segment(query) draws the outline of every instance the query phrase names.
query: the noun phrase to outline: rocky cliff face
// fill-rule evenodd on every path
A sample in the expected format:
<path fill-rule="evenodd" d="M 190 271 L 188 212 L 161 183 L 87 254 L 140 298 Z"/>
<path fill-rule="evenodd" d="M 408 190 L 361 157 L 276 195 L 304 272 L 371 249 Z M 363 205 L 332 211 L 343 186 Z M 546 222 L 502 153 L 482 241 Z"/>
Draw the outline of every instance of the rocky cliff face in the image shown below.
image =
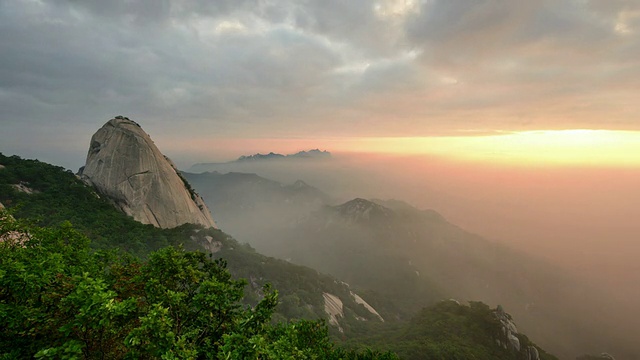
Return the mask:
<path fill-rule="evenodd" d="M 81 168 L 78 175 L 101 194 L 107 196 L 124 212 L 140 222 L 163 228 L 171 228 L 186 223 L 194 223 L 209 227 L 216 226 L 207 207 L 202 199 L 179 174 L 174 164 L 160 152 L 146 132 L 135 122 L 124 117 L 118 116 L 108 122 L 92 136 L 85 167 Z"/>
<path fill-rule="evenodd" d="M 519 334 L 516 326 L 511 316 L 502 310 L 504 309 L 499 304 L 494 313 L 495 318 L 500 322 L 503 338 L 497 341 L 503 348 L 512 350 L 521 354 L 523 360 L 540 360 L 539 350 L 533 345 L 522 344 L 518 335 Z"/>

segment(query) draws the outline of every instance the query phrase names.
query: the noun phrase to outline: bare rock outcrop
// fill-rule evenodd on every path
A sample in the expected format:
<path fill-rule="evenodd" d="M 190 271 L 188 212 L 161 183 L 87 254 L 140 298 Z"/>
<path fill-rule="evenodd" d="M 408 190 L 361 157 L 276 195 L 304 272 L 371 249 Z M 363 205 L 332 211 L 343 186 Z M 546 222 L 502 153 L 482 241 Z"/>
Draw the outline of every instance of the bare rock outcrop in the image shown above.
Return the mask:
<path fill-rule="evenodd" d="M 163 228 L 171 228 L 187 223 L 199 224 L 209 228 L 216 226 L 207 207 L 202 199 L 181 176 L 173 163 L 160 152 L 147 133 L 143 131 L 138 123 L 121 116 L 110 120 L 92 136 L 85 166 L 81 168 L 78 175 L 101 194 L 108 197 L 118 208 L 138 221 Z"/>
<path fill-rule="evenodd" d="M 340 298 L 335 295 L 325 292 L 323 294 L 325 311 L 329 316 L 329 324 L 332 325 L 337 326 L 340 332 L 344 332 L 341 326 L 340 327 L 339 319 L 344 317 L 343 303 Z"/>
<path fill-rule="evenodd" d="M 494 315 L 501 324 L 503 339 L 497 341 L 500 346 L 522 354 L 522 358 L 526 360 L 540 360 L 540 355 L 538 349 L 532 345 L 521 344 L 516 325 L 511 316 L 506 312 L 499 304 L 494 312 Z"/>
<path fill-rule="evenodd" d="M 363 299 L 358 295 L 352 292 L 350 293 L 356 303 L 364 306 L 370 313 L 374 315 L 382 322 L 384 322 L 384 320 L 380 314 L 370 305 Z"/>

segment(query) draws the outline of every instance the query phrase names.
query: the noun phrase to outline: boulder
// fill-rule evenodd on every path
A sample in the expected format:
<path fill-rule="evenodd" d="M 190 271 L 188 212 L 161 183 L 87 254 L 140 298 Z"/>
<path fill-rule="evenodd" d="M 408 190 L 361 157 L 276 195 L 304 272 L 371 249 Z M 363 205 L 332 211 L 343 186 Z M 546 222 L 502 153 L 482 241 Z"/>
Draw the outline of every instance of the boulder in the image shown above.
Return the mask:
<path fill-rule="evenodd" d="M 160 152 L 148 134 L 135 122 L 125 117 L 119 116 L 110 120 L 94 134 L 91 140 L 85 166 L 81 168 L 78 174 L 86 183 L 92 186 L 102 195 L 108 197 L 118 208 L 138 221 L 163 228 L 171 228 L 187 223 L 199 224 L 209 228 L 217 226 L 203 200 L 180 174 L 174 164 Z"/>

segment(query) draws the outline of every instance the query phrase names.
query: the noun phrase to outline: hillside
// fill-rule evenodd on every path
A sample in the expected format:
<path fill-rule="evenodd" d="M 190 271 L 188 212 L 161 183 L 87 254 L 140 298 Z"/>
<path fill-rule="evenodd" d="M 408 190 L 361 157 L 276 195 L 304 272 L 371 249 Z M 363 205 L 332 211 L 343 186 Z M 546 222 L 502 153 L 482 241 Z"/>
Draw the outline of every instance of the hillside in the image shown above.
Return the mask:
<path fill-rule="evenodd" d="M 526 335 L 519 333 L 512 318 L 499 307 L 492 309 L 482 302 L 474 302 L 464 305 L 454 300 L 446 300 L 419 311 L 408 323 L 394 327 L 388 327 L 382 331 L 374 334 L 362 334 L 348 344 L 366 344 L 395 352 L 403 359 L 411 360 L 466 359 L 488 360 L 493 359 L 558 360 L 555 356 L 548 354 L 530 341 Z"/>
<path fill-rule="evenodd" d="M 452 224 L 434 210 L 419 210 L 402 201 L 354 199 L 338 206 L 323 205 L 320 201 L 302 203 L 308 206 L 285 201 L 283 196 L 273 196 L 280 201 L 272 201 L 269 197 L 285 185 L 251 174 L 215 174 L 184 175 L 198 182 L 198 188 L 209 202 L 213 199 L 223 199 L 230 194 L 237 194 L 241 204 L 252 204 L 241 211 L 220 207 L 213 213 L 220 218 L 233 217 L 225 230 L 242 234 L 242 238 L 261 252 L 331 274 L 367 294 L 369 302 L 386 318 L 408 319 L 423 307 L 451 297 L 463 300 L 479 300 L 495 306 L 500 304 L 510 310 L 531 337 L 564 358 L 571 358 L 586 351 L 594 353 L 633 348 L 619 340 L 625 337 L 617 332 L 615 314 L 601 310 L 608 308 L 608 298 L 547 261 L 524 254 L 466 231 Z M 226 176 L 236 179 L 225 184 L 217 180 Z M 387 308 L 400 310 L 393 313 L 384 313 Z M 257 224 L 258 231 L 244 225 Z M 600 329 L 610 329 L 603 335 Z"/>
<path fill-rule="evenodd" d="M 422 211 L 397 202 L 385 205 L 362 199 L 355 199 L 337 206 L 328 206 L 300 221 L 288 234 L 277 234 L 282 240 L 269 255 L 287 258 L 293 262 L 309 266 L 343 279 L 354 286 L 373 289 L 413 312 L 426 305 L 424 301 L 440 297 L 482 301 L 493 306 L 502 305 L 509 309 L 532 339 L 565 358 L 571 358 L 586 350 L 592 352 L 627 347 L 618 341 L 615 316 L 606 311 L 608 302 L 607 296 L 584 284 L 561 269 L 541 259 L 534 258 L 460 229 L 432 210 Z M 602 329 L 611 329 L 605 336 Z"/>
<path fill-rule="evenodd" d="M 265 285 L 255 304 L 248 304 L 243 298 L 246 281 L 231 277 L 224 260 L 210 258 L 203 252 L 185 252 L 182 248 L 167 247 L 151 253 L 146 261 L 124 254 L 117 254 L 112 251 L 90 251 L 89 240 L 67 222 L 58 227 L 46 228 L 26 225 L 0 209 L 0 321 L 3 325 L 0 334 L 0 359 L 40 358 L 63 359 L 295 359 L 396 359 L 392 353 L 346 351 L 331 342 L 325 325 L 320 321 L 299 320 L 274 324 L 273 312 L 278 303 L 278 292 Z"/>
<path fill-rule="evenodd" d="M 294 223 L 302 216 L 332 201 L 330 196 L 318 189 L 300 180 L 288 185 L 264 178 L 255 174 L 231 172 L 223 174 L 218 172 L 207 172 L 200 174 L 182 172 L 183 177 L 205 198 L 221 229 L 233 234 L 235 238 L 244 242 L 249 242 L 261 252 L 268 250 L 261 245 L 270 246 L 268 239 L 263 239 L 264 235 L 273 232 L 273 229 L 290 227 Z"/>
<path fill-rule="evenodd" d="M 37 253 L 57 260 L 59 251 L 77 253 L 59 244 L 70 236 L 77 240 L 78 252 L 83 258 L 81 267 L 75 267 L 76 274 L 87 270 L 105 284 L 105 302 L 113 296 L 109 287 L 116 286 L 112 278 L 100 278 L 106 273 L 100 268 L 140 261 L 130 257 L 132 253 L 142 257 L 142 266 L 147 266 L 163 256 L 199 259 L 199 255 L 180 255 L 166 249 L 182 245 L 187 250 L 198 250 L 226 260 L 219 266 L 228 266 L 228 271 L 235 277 L 248 279 L 241 298 L 236 293 L 232 299 L 257 310 L 267 306 L 271 321 L 280 322 L 295 319 L 311 319 L 324 318 L 332 325 L 329 329 L 333 336 L 342 340 L 355 339 L 349 343 L 351 347 L 360 349 L 365 345 L 375 349 L 391 349 L 386 342 L 368 341 L 370 337 L 407 326 L 392 319 L 382 322 L 385 315 L 401 312 L 392 301 L 386 301 L 379 295 L 376 301 L 384 307 L 371 307 L 345 283 L 306 267 L 295 265 L 259 254 L 249 246 L 241 244 L 219 230 L 212 228 L 204 229 L 196 225 L 185 225 L 172 229 L 162 229 L 139 223 L 116 210 L 107 200 L 101 198 L 69 171 L 37 161 L 0 155 L 0 200 L 16 218 L 33 223 L 27 227 L 8 222 L 9 216 L 3 214 L 1 238 L 6 239 L 6 234 L 25 233 L 34 234 L 29 241 L 49 241 L 50 250 Z M 316 351 L 326 351 L 321 358 L 332 358 L 326 350 L 344 359 L 394 358 L 392 355 L 367 350 L 360 353 L 347 352 L 322 341 L 322 326 L 303 322 L 296 330 L 279 327 L 260 333 L 241 334 L 238 341 L 248 341 L 258 335 L 267 347 L 264 351 L 275 351 L 266 344 L 289 344 L 309 335 L 320 342 L 305 345 L 310 354 Z M 55 335 L 49 355 L 54 356 L 68 346 L 82 346 L 69 351 L 81 351 L 90 346 L 101 346 L 89 338 L 74 340 L 74 334 L 66 336 Z M 17 327 L 4 334 L 0 340 L 6 343 L 19 339 L 34 346 L 13 349 L 17 351 L 37 351 L 38 346 L 48 346 L 46 336 L 38 342 L 31 342 L 25 332 L 33 324 L 24 329 Z M 32 263 L 44 259 L 29 254 L 31 247 L 28 243 L 18 263 L 3 261 L 2 281 L 9 281 L 9 265 L 29 269 Z M 270 296 L 263 286 L 270 282 L 278 292 L 279 300 L 275 309 L 263 304 Z M 0 296 L 3 300 L 4 314 L 13 314 L 17 294 L 11 295 L 5 291 Z M 134 319 L 140 316 L 135 310 L 120 318 L 122 329 L 136 329 L 136 323 L 129 324 L 126 319 Z M 1 241 L 0 248 L 12 256 L 18 256 L 17 249 L 11 242 Z M 48 293 L 49 286 L 60 286 L 46 277 L 41 277 L 42 284 L 37 287 Z M 133 347 L 139 351 L 169 351 L 170 347 Z M 421 341 L 447 343 L 442 337 L 434 338 L 425 333 Z M 471 338 L 465 346 L 479 349 L 482 345 Z M 105 258 L 94 249 L 110 250 L 111 255 Z M 495 341 L 492 351 L 501 352 L 504 346 Z M 72 289 L 81 285 L 70 272 Z M 95 317 L 77 321 L 92 321 L 108 315 L 96 313 Z M 111 333 L 112 340 L 116 341 L 124 333 Z M 519 359 L 523 352 L 515 352 L 508 358 Z M 497 338 L 501 335 L 492 331 L 484 335 Z M 81 309 L 73 306 L 64 310 L 73 312 Z M 481 320 L 476 328 L 481 332 L 484 326 Z M 162 332 L 156 329 L 152 336 L 162 336 Z M 84 301 L 80 293 L 73 301 Z M 245 358 L 237 353 L 230 358 Z M 125 351 L 119 348 L 108 348 L 117 352 Z M 64 219 L 71 219 L 75 229 Z M 65 329 L 64 321 L 56 325 Z M 297 358 L 314 358 L 309 354 Z M 116 295 L 123 289 L 113 288 Z M 409 349 L 417 345 L 401 345 Z M 249 315 L 237 313 L 238 318 Z M 367 339 L 358 340 L 365 333 Z M 43 239 L 35 234 L 46 234 Z M 279 355 L 265 358 L 283 358 Z M 45 316 L 58 316 L 44 312 Z M 368 292 L 363 297 L 369 301 Z M 34 307 L 32 311 L 44 311 Z M 109 265 L 103 261 L 113 261 Z M 39 297 L 37 290 L 33 295 Z M 440 312 L 436 306 L 433 311 Z"/>
<path fill-rule="evenodd" d="M 118 248 L 124 252 L 145 258 L 150 252 L 169 246 L 181 245 L 190 250 L 200 250 L 213 253 L 228 260 L 230 273 L 250 280 L 250 287 L 246 297 L 250 301 L 258 298 L 263 284 L 270 282 L 279 291 L 283 305 L 276 310 L 282 318 L 329 319 L 325 311 L 324 293 L 333 294 L 342 300 L 344 316 L 339 319 L 340 326 L 348 331 L 350 322 L 355 322 L 357 318 L 376 321 L 377 317 L 356 302 L 348 286 L 332 277 L 320 274 L 314 270 L 258 254 L 249 245 L 242 245 L 221 231 L 213 228 L 207 229 L 189 224 L 171 229 L 162 229 L 140 223 L 120 212 L 107 200 L 99 196 L 69 171 L 34 160 L 23 160 L 16 156 L 8 157 L 0 154 L 0 164 L 4 165 L 0 172 L 0 202 L 10 209 L 17 219 L 29 219 L 39 226 L 58 226 L 68 221 L 83 234 L 92 240 L 91 245 L 94 249 L 109 249 Z"/>

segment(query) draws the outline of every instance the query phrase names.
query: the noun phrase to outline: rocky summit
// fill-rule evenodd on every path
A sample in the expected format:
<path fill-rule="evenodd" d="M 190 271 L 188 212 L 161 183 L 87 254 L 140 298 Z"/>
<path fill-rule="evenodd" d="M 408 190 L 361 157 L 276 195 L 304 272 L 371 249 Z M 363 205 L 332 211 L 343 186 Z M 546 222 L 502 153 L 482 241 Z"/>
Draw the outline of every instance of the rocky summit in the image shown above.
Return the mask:
<path fill-rule="evenodd" d="M 187 223 L 199 224 L 209 228 L 216 226 L 207 207 L 202 199 L 179 173 L 174 164 L 160 152 L 148 134 L 135 122 L 125 117 L 119 116 L 109 121 L 92 136 L 85 166 L 81 168 L 78 175 L 87 183 L 95 188 L 100 194 L 109 198 L 118 208 L 138 221 L 162 228 L 171 228 Z"/>

